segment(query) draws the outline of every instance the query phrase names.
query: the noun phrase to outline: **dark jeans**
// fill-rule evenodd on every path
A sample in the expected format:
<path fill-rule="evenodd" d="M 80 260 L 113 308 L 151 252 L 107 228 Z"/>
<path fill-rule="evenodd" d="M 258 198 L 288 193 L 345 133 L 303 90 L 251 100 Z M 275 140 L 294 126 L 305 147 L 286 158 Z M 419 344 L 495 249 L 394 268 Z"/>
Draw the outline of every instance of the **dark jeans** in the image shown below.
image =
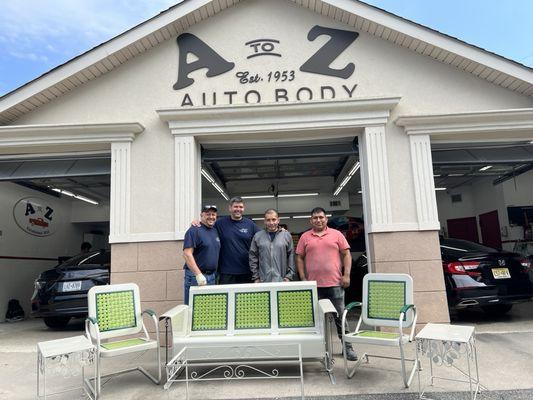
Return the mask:
<path fill-rule="evenodd" d="M 185 269 L 184 284 L 184 304 L 187 305 L 189 304 L 189 294 L 191 286 L 198 286 L 196 278 L 193 272 L 188 269 Z M 214 272 L 211 274 L 204 274 L 208 285 L 215 285 L 215 274 Z"/>
<path fill-rule="evenodd" d="M 225 284 L 237 284 L 252 283 L 252 273 L 235 275 L 233 274 L 226 274 L 220 273 L 218 276 L 218 284 L 224 285 Z"/>
<path fill-rule="evenodd" d="M 342 315 L 344 311 L 344 289 L 339 286 L 336 287 L 327 287 L 317 288 L 318 298 L 319 300 L 324 299 L 329 299 L 332 303 L 336 310 L 339 316 L 334 316 L 334 319 L 339 339 L 342 335 Z"/>

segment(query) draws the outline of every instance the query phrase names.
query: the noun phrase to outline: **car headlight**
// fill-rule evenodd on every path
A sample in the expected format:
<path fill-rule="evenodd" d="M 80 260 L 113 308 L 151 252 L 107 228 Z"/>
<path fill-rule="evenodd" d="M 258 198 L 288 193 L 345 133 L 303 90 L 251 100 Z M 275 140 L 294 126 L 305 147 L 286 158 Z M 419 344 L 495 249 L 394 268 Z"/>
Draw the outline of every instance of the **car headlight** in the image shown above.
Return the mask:
<path fill-rule="evenodd" d="M 35 290 L 41 290 L 45 285 L 45 281 L 39 280 L 41 279 L 36 279 L 34 282 L 34 286 Z"/>

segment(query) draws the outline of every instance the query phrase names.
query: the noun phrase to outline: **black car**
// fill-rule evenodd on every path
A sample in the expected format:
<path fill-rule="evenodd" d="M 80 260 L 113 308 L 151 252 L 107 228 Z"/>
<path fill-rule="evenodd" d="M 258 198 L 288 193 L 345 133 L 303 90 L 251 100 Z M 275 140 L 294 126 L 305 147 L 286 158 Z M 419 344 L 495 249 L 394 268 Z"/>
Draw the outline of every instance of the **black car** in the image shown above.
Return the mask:
<path fill-rule="evenodd" d="M 510 310 L 514 303 L 532 300 L 532 284 L 529 278 L 530 262 L 518 254 L 494 249 L 477 243 L 456 239 L 441 239 L 440 243 L 444 274 L 449 307 L 453 310 L 459 310 L 471 307 L 480 307 L 485 311 L 492 314 L 504 314 Z"/>
<path fill-rule="evenodd" d="M 66 326 L 71 318 L 86 317 L 88 311 L 87 292 L 92 286 L 110 284 L 110 250 L 100 250 L 77 255 L 57 266 L 41 273 L 35 282 L 35 289 L 31 300 L 32 308 L 32 316 L 43 318 L 46 325 L 51 328 L 60 328 Z"/>
<path fill-rule="evenodd" d="M 489 314 L 502 315 L 508 312 L 514 304 L 519 302 L 530 301 L 533 295 L 533 284 L 530 279 L 530 262 L 519 254 L 497 250 L 474 242 L 456 239 L 448 239 L 440 238 L 440 244 L 444 278 L 450 312 L 458 311 L 468 308 L 479 307 Z M 351 285 L 346 294 L 346 302 L 361 300 L 362 277 L 368 272 L 366 254 L 364 254 L 353 263 L 351 274 Z"/>

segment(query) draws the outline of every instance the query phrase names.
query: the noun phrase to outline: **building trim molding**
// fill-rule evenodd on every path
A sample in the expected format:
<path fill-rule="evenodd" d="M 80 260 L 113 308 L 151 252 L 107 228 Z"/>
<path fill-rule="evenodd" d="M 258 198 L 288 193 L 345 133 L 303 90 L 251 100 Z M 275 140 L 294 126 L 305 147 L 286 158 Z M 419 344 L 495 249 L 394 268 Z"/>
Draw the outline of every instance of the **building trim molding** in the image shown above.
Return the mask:
<path fill-rule="evenodd" d="M 438 139 L 438 135 L 445 135 L 486 134 L 502 132 L 517 133 L 525 133 L 532 137 L 531 131 L 533 128 L 533 108 L 524 108 L 522 109 L 494 110 L 490 111 L 461 113 L 440 114 L 426 115 L 414 115 L 400 116 L 395 120 L 395 124 L 404 128 L 407 135 L 429 135 Z"/>
<path fill-rule="evenodd" d="M 176 109 L 162 109 L 157 111 L 161 120 L 168 123 L 172 135 L 179 136 L 191 136 L 200 137 L 214 135 L 225 135 L 265 133 L 278 133 L 282 131 L 292 132 L 313 130 L 350 129 L 387 124 L 391 109 L 399 103 L 401 97 L 382 97 L 374 98 L 355 99 L 340 101 L 314 102 L 298 103 L 294 102 L 253 105 L 239 105 Z"/>
<path fill-rule="evenodd" d="M 27 147 L 57 145 L 90 144 L 99 143 L 131 142 L 135 139 L 136 135 L 144 131 L 144 127 L 139 123 L 111 123 L 107 124 L 53 124 L 0 126 L 0 147 Z"/>

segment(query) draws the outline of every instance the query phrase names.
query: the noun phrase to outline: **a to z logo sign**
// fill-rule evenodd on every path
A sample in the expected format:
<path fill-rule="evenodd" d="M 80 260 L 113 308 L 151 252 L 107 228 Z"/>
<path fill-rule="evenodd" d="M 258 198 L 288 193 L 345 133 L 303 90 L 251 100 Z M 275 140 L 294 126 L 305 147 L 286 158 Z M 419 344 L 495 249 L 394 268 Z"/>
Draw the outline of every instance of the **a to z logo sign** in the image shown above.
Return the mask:
<path fill-rule="evenodd" d="M 55 211 L 53 207 L 42 199 L 30 197 L 19 200 L 15 205 L 13 211 L 15 222 L 20 228 L 31 235 L 40 236 L 49 236 L 55 232 L 57 224 L 55 220 Z"/>
<path fill-rule="evenodd" d="M 288 101 L 292 100 L 287 88 L 280 87 L 281 83 L 294 81 L 300 73 L 308 73 L 339 78 L 346 80 L 354 75 L 355 65 L 351 61 L 339 68 L 333 68 L 332 63 L 360 36 L 357 32 L 335 29 L 316 25 L 310 29 L 307 35 L 307 40 L 312 43 L 319 37 L 324 36 L 328 38 L 327 42 L 319 47 L 298 65 L 293 68 L 282 68 L 266 71 L 260 68 L 262 63 L 258 62 L 258 70 L 241 70 L 237 68 L 234 60 L 224 58 L 211 47 L 195 35 L 188 33 L 184 33 L 177 37 L 177 44 L 179 49 L 178 70 L 177 80 L 173 86 L 175 90 L 185 89 L 194 83 L 194 79 L 189 76 L 192 72 L 202 69 L 206 69 L 205 76 L 209 78 L 214 77 L 233 71 L 237 88 L 244 86 L 253 88 L 245 91 L 229 89 L 223 92 L 202 93 L 194 102 L 192 93 L 185 93 L 181 106 L 186 106 L 216 104 L 223 96 L 229 104 L 240 97 L 246 103 L 261 103 L 262 95 L 259 90 L 253 90 L 254 84 L 275 84 L 274 92 L 270 93 L 274 101 Z M 282 58 L 280 39 L 269 37 L 263 37 L 243 42 L 243 54 L 242 58 L 247 60 L 268 57 Z M 301 87 L 294 94 L 294 100 L 332 99 L 339 93 L 352 97 L 357 85 L 350 83 L 335 88 L 331 86 L 322 86 L 317 88 Z"/>

